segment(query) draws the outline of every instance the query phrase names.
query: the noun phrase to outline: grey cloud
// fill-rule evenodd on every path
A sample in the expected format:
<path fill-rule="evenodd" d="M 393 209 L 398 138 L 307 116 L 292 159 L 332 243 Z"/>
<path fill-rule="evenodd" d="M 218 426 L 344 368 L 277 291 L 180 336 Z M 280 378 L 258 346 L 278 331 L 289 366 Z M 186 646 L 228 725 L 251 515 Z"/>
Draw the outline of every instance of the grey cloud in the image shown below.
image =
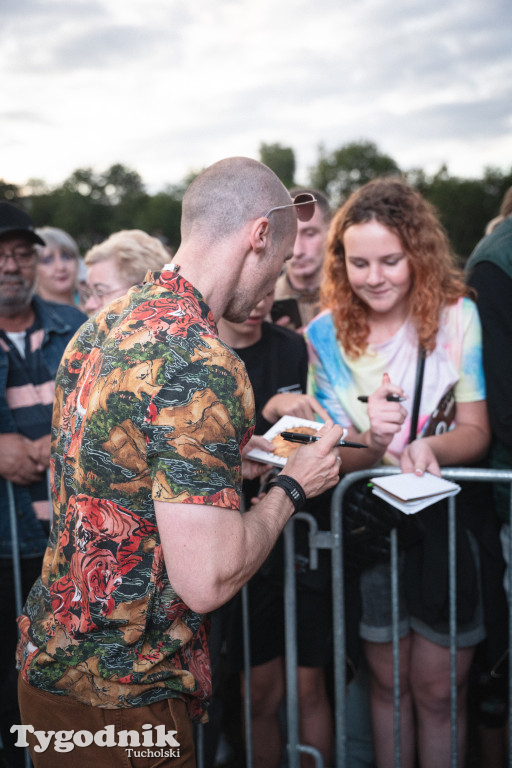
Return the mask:
<path fill-rule="evenodd" d="M 140 56 L 145 51 L 149 51 L 154 47 L 168 38 L 160 31 L 125 25 L 110 25 L 96 28 L 67 40 L 55 46 L 52 65 L 58 68 L 63 67 L 75 69 L 85 66 L 89 68 L 101 68 Z"/>
<path fill-rule="evenodd" d="M 498 137 L 510 135 L 510 126 L 512 115 L 512 88 L 508 87 L 507 92 L 502 94 L 499 98 L 476 100 L 472 102 L 438 105 L 409 114 L 406 121 L 407 128 L 413 131 L 415 139 L 438 139 L 463 137 L 464 141 L 480 139 L 486 136 L 490 142 Z"/>
<path fill-rule="evenodd" d="M 0 35 L 6 36 L 14 30 L 18 35 L 22 30 L 24 35 L 35 33 L 39 30 L 54 27 L 57 22 L 60 27 L 68 20 L 79 18 L 85 23 L 94 18 L 100 19 L 106 17 L 106 10 L 101 0 L 75 0 L 71 3 L 65 1 L 49 3 L 44 0 L 17 0 L 13 2 L 5 0 L 2 4 L 2 23 L 0 31 Z"/>

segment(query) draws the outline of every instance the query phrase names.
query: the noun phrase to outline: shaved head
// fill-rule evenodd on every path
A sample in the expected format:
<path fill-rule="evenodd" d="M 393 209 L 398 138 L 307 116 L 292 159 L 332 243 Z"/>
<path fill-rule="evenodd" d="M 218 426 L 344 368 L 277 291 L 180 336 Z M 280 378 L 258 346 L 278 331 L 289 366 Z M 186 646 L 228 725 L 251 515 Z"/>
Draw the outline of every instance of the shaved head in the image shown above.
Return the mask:
<path fill-rule="evenodd" d="M 194 180 L 186 191 L 183 199 L 181 232 L 183 240 L 196 236 L 207 238 L 211 243 L 229 236 L 245 226 L 248 221 L 261 217 L 272 207 L 289 204 L 291 200 L 289 193 L 274 172 L 260 162 L 244 157 L 234 157 L 222 160 L 209 167 Z M 273 215 L 271 225 L 272 236 L 282 238 L 296 227 L 296 217 L 293 208 Z"/>

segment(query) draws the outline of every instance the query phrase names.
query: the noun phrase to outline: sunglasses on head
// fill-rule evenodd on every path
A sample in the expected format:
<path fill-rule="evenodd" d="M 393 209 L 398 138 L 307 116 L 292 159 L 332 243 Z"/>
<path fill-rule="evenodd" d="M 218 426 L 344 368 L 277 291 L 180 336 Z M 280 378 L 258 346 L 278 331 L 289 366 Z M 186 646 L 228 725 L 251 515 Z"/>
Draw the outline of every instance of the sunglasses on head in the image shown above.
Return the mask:
<path fill-rule="evenodd" d="M 270 209 L 263 215 L 266 219 L 272 212 L 292 207 L 296 208 L 296 214 L 299 221 L 308 221 L 313 217 L 315 209 L 316 199 L 313 194 L 304 192 L 296 195 L 291 203 L 287 205 L 277 206 Z"/>

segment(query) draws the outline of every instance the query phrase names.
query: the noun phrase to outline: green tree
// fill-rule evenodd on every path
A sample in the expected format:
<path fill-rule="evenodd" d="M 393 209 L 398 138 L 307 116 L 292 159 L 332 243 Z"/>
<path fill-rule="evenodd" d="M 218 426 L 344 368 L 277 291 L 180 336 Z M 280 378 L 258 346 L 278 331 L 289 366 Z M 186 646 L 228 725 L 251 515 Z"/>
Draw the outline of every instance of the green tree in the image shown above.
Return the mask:
<path fill-rule="evenodd" d="M 453 248 L 461 263 L 465 263 L 477 243 L 484 235 L 487 223 L 497 215 L 503 195 L 512 182 L 512 174 L 505 175 L 495 168 L 486 169 L 483 179 L 469 179 L 452 176 L 444 164 L 435 175 L 430 178 L 423 177 L 416 182 L 416 187 L 436 208 L 449 237 Z"/>
<path fill-rule="evenodd" d="M 295 185 L 294 176 L 295 178 L 296 165 L 294 152 L 292 148 L 285 147 L 278 143 L 271 144 L 261 143 L 259 150 L 260 161 L 269 167 L 279 178 L 285 186 L 289 189 Z"/>
<path fill-rule="evenodd" d="M 329 153 L 320 144 L 317 165 L 310 169 L 310 180 L 312 186 L 326 192 L 334 206 L 340 205 L 355 190 L 375 177 L 402 173 L 396 162 L 389 156 L 380 152 L 375 143 L 368 141 L 362 141 L 349 143 Z"/>
<path fill-rule="evenodd" d="M 180 245 L 181 206 L 182 194 L 173 189 L 169 189 L 148 197 L 138 211 L 135 220 L 135 226 L 152 235 L 157 236 L 175 252 Z"/>

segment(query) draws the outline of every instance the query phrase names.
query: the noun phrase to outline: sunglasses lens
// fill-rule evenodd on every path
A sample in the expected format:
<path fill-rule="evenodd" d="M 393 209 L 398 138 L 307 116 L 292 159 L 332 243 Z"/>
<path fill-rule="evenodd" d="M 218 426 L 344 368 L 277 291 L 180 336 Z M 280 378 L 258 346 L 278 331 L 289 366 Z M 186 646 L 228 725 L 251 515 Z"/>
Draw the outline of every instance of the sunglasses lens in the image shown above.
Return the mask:
<path fill-rule="evenodd" d="M 293 201 L 296 209 L 297 218 L 301 221 L 308 221 L 313 217 L 315 210 L 315 206 L 316 200 L 310 193 L 301 193 L 296 196 Z"/>

